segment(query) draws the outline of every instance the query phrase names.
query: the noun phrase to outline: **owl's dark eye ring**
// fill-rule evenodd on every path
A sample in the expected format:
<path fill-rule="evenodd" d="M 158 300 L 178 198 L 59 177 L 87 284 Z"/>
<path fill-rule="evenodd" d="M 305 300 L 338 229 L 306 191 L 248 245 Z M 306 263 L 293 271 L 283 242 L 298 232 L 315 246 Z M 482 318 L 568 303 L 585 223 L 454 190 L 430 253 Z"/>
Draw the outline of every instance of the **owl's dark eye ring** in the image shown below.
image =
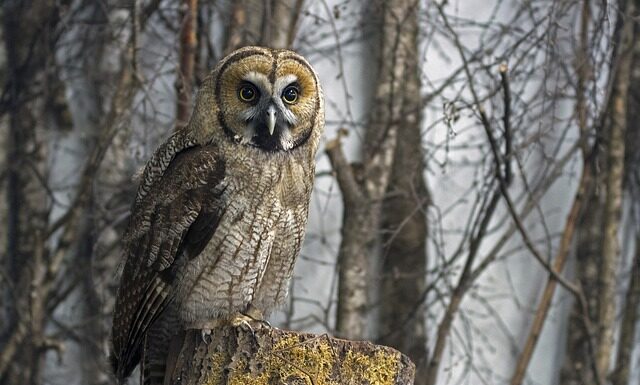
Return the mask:
<path fill-rule="evenodd" d="M 282 100 L 287 103 L 291 104 L 295 103 L 298 99 L 299 95 L 299 90 L 297 86 L 295 85 L 290 85 L 286 87 L 282 93 Z"/>
<path fill-rule="evenodd" d="M 244 102 L 251 102 L 255 100 L 258 94 L 258 91 L 255 86 L 254 86 L 250 84 L 245 84 L 239 89 L 238 94 L 239 99 Z"/>

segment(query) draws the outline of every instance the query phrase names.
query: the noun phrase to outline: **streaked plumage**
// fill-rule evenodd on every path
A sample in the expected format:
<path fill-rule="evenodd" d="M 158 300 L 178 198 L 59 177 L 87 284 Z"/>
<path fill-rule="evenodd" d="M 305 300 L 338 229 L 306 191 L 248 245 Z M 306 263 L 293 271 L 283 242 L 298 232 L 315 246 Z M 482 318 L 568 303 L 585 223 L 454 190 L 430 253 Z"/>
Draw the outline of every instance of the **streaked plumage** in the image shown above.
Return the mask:
<path fill-rule="evenodd" d="M 314 173 L 314 160 L 324 123 L 322 92 L 315 72 L 303 58 L 292 51 L 247 47 L 230 54 L 220 62 L 201 87 L 190 123 L 166 141 L 148 162 L 139 187 L 128 228 L 123 239 L 125 265 L 117 297 L 113 323 L 113 364 L 116 375 L 122 382 L 142 358 L 145 382 L 161 381 L 169 338 L 181 329 L 201 326 L 245 310 L 250 305 L 265 313 L 282 303 L 286 297 L 294 263 L 303 240 Z"/>

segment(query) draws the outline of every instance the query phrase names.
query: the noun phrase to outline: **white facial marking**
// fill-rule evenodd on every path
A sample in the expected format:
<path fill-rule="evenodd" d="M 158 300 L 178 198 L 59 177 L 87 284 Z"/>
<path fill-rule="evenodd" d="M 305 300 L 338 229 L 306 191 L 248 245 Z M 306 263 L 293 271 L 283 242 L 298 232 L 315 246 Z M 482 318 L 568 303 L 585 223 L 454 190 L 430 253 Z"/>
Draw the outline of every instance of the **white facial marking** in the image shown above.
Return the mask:
<path fill-rule="evenodd" d="M 293 126 L 297 123 L 296 117 L 290 109 L 286 106 L 282 100 L 282 93 L 287 86 L 297 81 L 298 79 L 296 75 L 292 74 L 288 74 L 279 78 L 277 78 L 274 84 L 274 88 L 273 99 L 277 105 L 287 123 Z"/>
<path fill-rule="evenodd" d="M 255 85 L 260 88 L 262 92 L 266 92 L 267 94 L 271 94 L 272 88 L 267 76 L 259 72 L 251 71 L 244 75 L 242 79 L 251 83 Z"/>
<path fill-rule="evenodd" d="M 287 151 L 293 148 L 294 143 L 293 139 L 289 130 L 286 130 L 282 133 L 281 138 L 281 143 L 283 150 Z"/>
<path fill-rule="evenodd" d="M 281 106 L 281 110 L 287 123 L 288 123 L 293 126 L 297 123 L 297 119 L 293 112 L 286 107 L 285 108 L 284 103 L 280 102 Z"/>
<path fill-rule="evenodd" d="M 286 75 L 276 79 L 273 87 L 274 91 L 273 94 L 274 98 L 280 98 L 285 87 L 298 80 L 297 76 L 293 74 L 290 74 Z"/>

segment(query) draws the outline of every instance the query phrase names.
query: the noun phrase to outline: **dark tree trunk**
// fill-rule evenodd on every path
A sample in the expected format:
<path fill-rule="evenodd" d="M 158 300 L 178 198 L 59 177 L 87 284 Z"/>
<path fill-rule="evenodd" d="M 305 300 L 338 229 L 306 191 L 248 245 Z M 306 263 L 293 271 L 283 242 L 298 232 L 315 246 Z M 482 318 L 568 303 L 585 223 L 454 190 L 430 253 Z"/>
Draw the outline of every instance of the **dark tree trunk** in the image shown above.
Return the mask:
<path fill-rule="evenodd" d="M 418 26 L 418 12 L 415 10 L 404 22 L 406 26 L 404 32 L 407 37 L 406 43 L 412 47 L 413 55 L 406 58 L 406 70 L 403 87 L 398 97 L 402 99 L 403 103 L 398 133 L 397 144 L 388 188 L 382 211 L 382 258 L 381 269 L 382 285 L 380 295 L 380 343 L 391 346 L 409 355 L 417 367 L 417 384 L 421 383 L 425 377 L 425 371 L 427 360 L 427 344 L 424 301 L 424 291 L 426 287 L 427 260 L 426 249 L 428 235 L 427 220 L 427 207 L 430 199 L 424 176 L 425 165 L 421 129 L 422 125 L 421 114 L 422 103 L 420 90 L 421 86 L 419 67 Z"/>
<path fill-rule="evenodd" d="M 369 296 L 372 262 L 382 253 L 378 252 L 382 204 L 389 185 L 399 132 L 403 127 L 403 113 L 418 114 L 417 109 L 404 110 L 404 93 L 412 94 L 411 90 L 405 89 L 408 79 L 415 79 L 416 43 L 416 21 L 411 20 L 418 10 L 418 2 L 409 0 L 394 2 L 375 2 L 370 17 L 383 25 L 379 41 L 378 76 L 373 107 L 364 137 L 362 152 L 362 166 L 355 169 L 347 163 L 341 152 L 339 138 L 327 144 L 327 150 L 343 194 L 344 210 L 342 238 L 338 256 L 339 282 L 336 329 L 341 336 L 352 339 L 362 339 L 368 336 L 368 316 Z M 411 116 L 406 123 L 411 124 Z"/>
<path fill-rule="evenodd" d="M 625 138 L 628 98 L 628 86 L 631 74 L 633 27 L 634 3 L 629 1 L 621 7 L 617 22 L 616 47 L 612 54 L 614 66 L 611 78 L 611 101 L 606 111 L 607 117 L 605 127 L 596 126 L 597 136 L 603 139 L 602 152 L 589 166 L 602 171 L 594 173 L 596 186 L 590 197 L 589 210 L 585 210 L 584 217 L 580 224 L 576 249 L 576 273 L 587 302 L 589 314 L 585 314 L 582 305 L 576 302 L 569 321 L 567 348 L 561 379 L 562 384 L 605 384 L 611 369 L 610 358 L 613 352 L 613 336 L 616 320 L 615 294 L 621 250 L 618 240 L 620 226 L 625 160 Z M 578 105 L 584 104 L 584 82 L 578 82 Z M 594 335 L 590 336 L 584 327 L 586 316 L 594 325 Z M 585 76 L 586 61 L 577 70 L 579 80 Z M 579 120 L 583 128 L 587 128 L 585 113 L 579 114 Z M 581 45 L 586 53 L 586 39 L 583 35 Z M 587 354 L 589 344 L 594 344 L 593 353 Z M 583 10 L 583 18 L 588 16 L 589 12 Z M 588 56 L 583 52 L 583 59 Z"/>
<path fill-rule="evenodd" d="M 21 338 L 21 343 L 17 344 L 14 358 L 11 363 L 0 362 L 0 376 L 5 384 L 38 384 L 40 380 L 40 368 L 45 337 L 44 332 L 45 321 L 44 300 L 32 286 L 32 282 L 45 273 L 43 264 L 45 256 L 43 245 L 50 201 L 42 184 L 46 182 L 45 149 L 38 132 L 43 122 L 38 121 L 34 113 L 42 108 L 36 101 L 34 95 L 43 90 L 37 88 L 45 75 L 46 63 L 51 63 L 58 10 L 55 3 L 41 2 L 7 1 L 3 5 L 3 22 L 8 74 L 7 78 L 9 125 L 9 138 L 7 142 L 7 220 L 6 271 L 12 280 L 9 285 L 2 287 L 12 291 L 8 297 L 13 299 L 5 329 L 2 338 Z M 12 365 L 7 372 L 5 365 Z M 6 339 L 0 345 L 6 346 Z M 25 24 L 34 28 L 24 28 Z"/>
<path fill-rule="evenodd" d="M 620 28 L 617 50 L 615 54 L 617 65 L 614 72 L 610 115 L 610 122 L 606 148 L 607 163 L 606 176 L 606 198 L 604 212 L 602 257 L 599 275 L 599 309 L 597 327 L 599 332 L 596 361 L 601 384 L 605 383 L 611 366 L 610 362 L 614 346 L 614 333 L 616 321 L 616 294 L 617 272 L 619 265 L 621 250 L 618 240 L 621 218 L 624 170 L 625 146 L 625 135 L 627 123 L 627 111 L 629 83 L 631 78 L 631 69 L 634 35 L 634 26 L 633 21 L 636 16 L 635 7 L 633 1 L 627 1 L 621 9 L 618 17 Z"/>
<path fill-rule="evenodd" d="M 583 211 L 582 219 L 578 224 L 576 232 L 575 252 L 575 267 L 576 281 L 579 281 L 586 298 L 590 313 L 591 320 L 595 320 L 597 312 L 597 284 L 602 234 L 602 213 L 603 207 L 602 194 L 596 192 L 601 189 L 597 187 L 590 191 L 586 205 L 589 209 Z M 561 373 L 561 384 L 573 385 L 593 384 L 594 380 L 591 365 L 592 358 L 587 354 L 589 341 L 584 329 L 582 319 L 586 316 L 578 303 L 575 303 L 569 317 L 569 326 L 567 332 L 567 351 Z M 594 179 L 595 184 L 602 187 L 602 180 Z"/>
<path fill-rule="evenodd" d="M 242 0 L 234 2 L 230 14 L 231 21 L 227 33 L 225 52 L 229 52 L 237 48 L 247 45 L 260 45 L 275 48 L 290 48 L 293 43 L 302 6 L 303 0 Z"/>
<path fill-rule="evenodd" d="M 612 376 L 612 385 L 625 385 L 629 384 L 629 378 L 633 364 L 632 360 L 634 347 L 637 347 L 636 338 L 637 330 L 636 326 L 638 321 L 640 310 L 640 236 L 636 236 L 635 243 L 635 253 L 630 271 L 630 278 L 623 309 L 622 321 L 620 326 L 618 347 L 616 358 L 616 366 Z"/>
<path fill-rule="evenodd" d="M 640 225 L 635 214 L 633 224 L 635 232 L 635 251 L 631 265 L 629 282 L 622 309 L 622 318 L 619 333 L 617 352 L 615 361 L 616 365 L 612 377 L 612 385 L 625 385 L 629 383 L 629 378 L 633 365 L 632 357 L 637 344 L 637 323 L 640 316 Z M 634 213 L 640 212 L 640 164 L 640 127 L 638 123 L 640 116 L 640 43 L 640 26 L 636 22 L 634 26 L 633 54 L 627 102 L 627 120 L 625 166 L 625 193 Z M 632 0 L 636 3 L 629 4 L 635 7 L 636 18 L 640 9 L 640 0 Z"/>
<path fill-rule="evenodd" d="M 198 0 L 183 0 L 181 7 L 181 18 L 180 33 L 179 62 L 176 78 L 177 101 L 176 118 L 176 129 L 182 128 L 188 121 L 191 114 L 195 67 L 196 51 L 198 46 L 197 41 Z"/>

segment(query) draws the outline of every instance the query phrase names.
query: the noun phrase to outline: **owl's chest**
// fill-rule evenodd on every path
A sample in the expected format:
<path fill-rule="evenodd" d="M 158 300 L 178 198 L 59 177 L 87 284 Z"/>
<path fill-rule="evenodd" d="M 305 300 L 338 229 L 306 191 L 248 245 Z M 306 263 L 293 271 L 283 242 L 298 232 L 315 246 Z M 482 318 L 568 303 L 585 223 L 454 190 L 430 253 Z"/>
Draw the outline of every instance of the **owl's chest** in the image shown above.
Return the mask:
<path fill-rule="evenodd" d="M 223 238 L 233 239 L 237 254 L 233 261 L 237 269 L 243 264 L 255 265 L 256 279 L 260 282 L 268 265 L 280 264 L 284 261 L 294 260 L 298 252 L 307 219 L 309 197 L 304 185 L 296 184 L 294 180 L 282 172 L 266 172 L 253 178 L 253 184 L 237 183 L 231 181 L 225 193 L 226 203 L 222 227 L 219 232 L 219 242 L 224 243 Z M 241 268 L 249 269 L 253 268 L 245 265 Z M 241 238 L 235 235 L 242 234 Z"/>
<path fill-rule="evenodd" d="M 279 242 L 289 237 L 294 228 L 290 224 L 306 217 L 306 207 L 309 199 L 304 196 L 304 190 L 289 181 L 288 177 L 280 172 L 269 172 L 256 173 L 249 177 L 239 180 L 231 178 L 222 182 L 227 184 L 222 198 L 223 204 L 220 226 L 217 232 L 219 238 L 223 237 L 240 238 L 242 245 L 241 251 L 262 254 L 271 250 L 273 246 L 278 246 Z M 237 237 L 233 234 L 242 235 Z"/>
<path fill-rule="evenodd" d="M 256 270 L 259 279 L 272 254 L 281 252 L 287 245 L 294 234 L 300 228 L 299 224 L 306 219 L 306 209 L 309 199 L 304 197 L 304 189 L 294 183 L 290 175 L 282 168 L 266 168 L 252 173 L 241 178 L 228 177 L 227 184 L 223 198 L 224 206 L 221 223 L 216 235 L 219 243 L 235 247 L 234 253 L 238 253 L 233 262 L 239 267 L 245 263 L 257 265 Z M 231 251 L 225 248 L 225 253 Z"/>
<path fill-rule="evenodd" d="M 300 227 L 300 222 L 306 218 L 306 210 L 298 205 L 283 200 L 278 184 L 278 175 L 261 175 L 254 180 L 255 184 L 249 185 L 242 180 L 227 177 L 223 182 L 224 192 L 221 197 L 220 220 L 217 228 L 210 241 L 201 253 L 188 263 L 180 283 L 181 291 L 187 298 L 181 311 L 184 320 L 204 319 L 239 309 L 254 300 L 273 255 L 282 255 L 294 236 L 293 232 Z"/>

